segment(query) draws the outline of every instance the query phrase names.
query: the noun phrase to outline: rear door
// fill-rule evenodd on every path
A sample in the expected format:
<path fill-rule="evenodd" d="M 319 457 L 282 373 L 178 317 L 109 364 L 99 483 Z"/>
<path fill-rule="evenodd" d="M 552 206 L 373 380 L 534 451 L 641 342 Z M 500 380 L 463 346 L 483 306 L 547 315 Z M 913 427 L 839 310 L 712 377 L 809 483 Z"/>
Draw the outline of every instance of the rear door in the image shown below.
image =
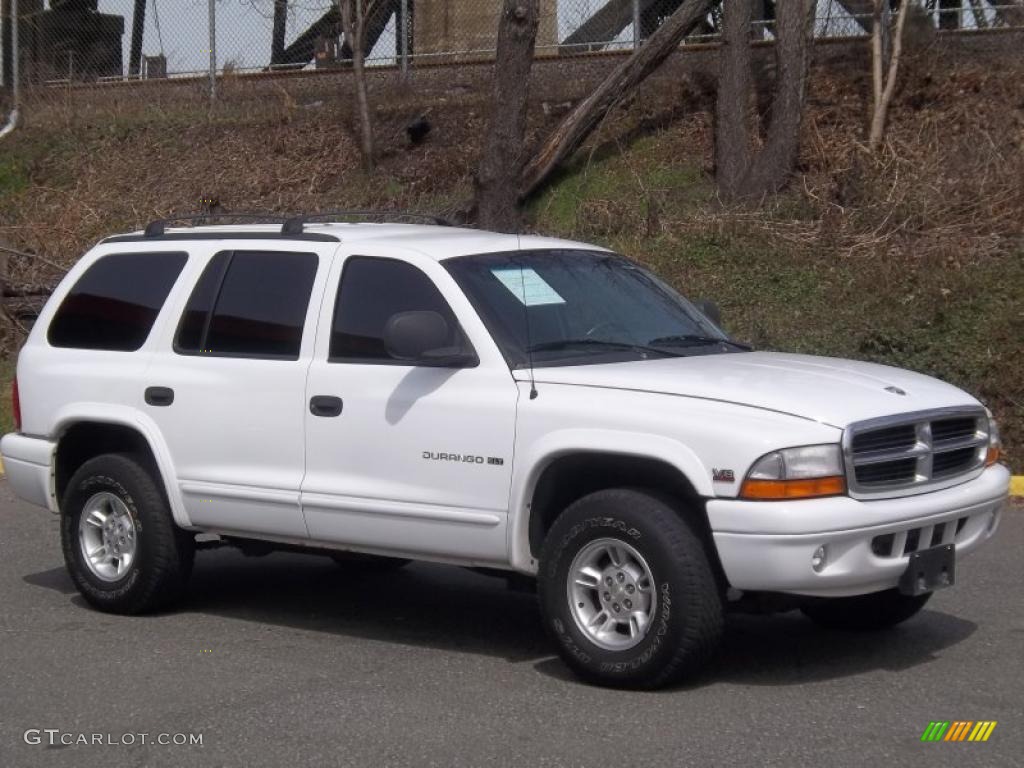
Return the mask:
<path fill-rule="evenodd" d="M 316 243 L 238 242 L 225 241 L 196 254 L 190 290 L 183 295 L 165 339 L 147 371 L 145 413 L 156 422 L 169 447 L 188 514 L 195 525 L 216 531 L 305 539 L 307 534 L 298 500 L 304 465 L 305 382 L 314 347 L 320 302 L 336 245 Z"/>
<path fill-rule="evenodd" d="M 505 361 L 461 292 L 441 265 L 422 256 L 365 250 L 336 264 L 325 294 L 316 353 L 308 378 L 306 475 L 302 487 L 302 506 L 311 537 L 365 550 L 491 564 L 507 562 L 506 531 L 518 391 Z M 410 311 L 436 311 L 464 332 L 481 362 L 470 368 L 417 367 L 393 358 L 383 346 L 383 328 L 391 315 Z M 334 401 L 334 412 L 312 407 Z"/>

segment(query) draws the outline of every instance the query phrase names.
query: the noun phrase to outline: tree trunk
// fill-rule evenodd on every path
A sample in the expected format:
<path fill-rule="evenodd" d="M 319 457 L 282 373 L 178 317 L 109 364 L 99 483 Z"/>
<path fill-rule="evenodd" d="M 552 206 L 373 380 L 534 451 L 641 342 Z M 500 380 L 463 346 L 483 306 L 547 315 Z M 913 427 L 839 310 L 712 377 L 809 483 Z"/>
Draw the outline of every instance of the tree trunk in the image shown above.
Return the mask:
<path fill-rule="evenodd" d="M 881 39 L 881 24 L 876 24 L 872 36 L 873 76 L 873 105 L 869 141 L 869 148 L 872 153 L 877 153 L 882 144 L 887 121 L 888 111 L 894 94 L 902 48 L 903 32 L 911 1 L 903 0 L 898 13 L 895 32 L 892 39 L 892 50 L 886 67 Z M 881 5 L 886 0 L 876 0 L 876 18 L 881 18 Z"/>
<path fill-rule="evenodd" d="M 724 4 L 722 16 L 722 41 L 719 50 L 719 76 L 715 118 L 715 144 L 716 178 L 721 195 L 730 200 L 742 197 L 742 184 L 750 168 L 752 153 L 750 143 L 750 96 L 752 88 L 751 52 L 750 40 L 752 15 L 751 4 L 742 0 L 730 0 Z"/>
<path fill-rule="evenodd" d="M 756 155 L 751 149 L 750 104 L 752 85 L 750 41 L 751 3 L 747 0 L 733 0 L 724 4 L 722 48 L 720 52 L 719 81 L 716 110 L 716 174 L 721 197 L 729 201 L 762 197 L 777 191 L 785 185 L 797 161 L 809 65 L 809 51 L 815 13 L 815 0 L 778 0 L 776 7 L 776 64 L 775 87 L 764 146 Z"/>
<path fill-rule="evenodd" d="M 277 65 L 283 63 L 285 48 L 285 44 L 287 20 L 287 0 L 274 0 L 274 11 L 272 31 L 272 40 L 271 65 Z"/>
<path fill-rule="evenodd" d="M 538 191 L 549 179 L 553 172 L 583 144 L 617 102 L 632 91 L 676 50 L 685 36 L 691 32 L 707 15 L 715 0 L 686 0 L 682 6 L 660 26 L 656 32 L 627 59 L 615 68 L 598 87 L 565 118 L 526 167 L 521 177 L 520 190 L 521 199 L 526 199 Z"/>
<path fill-rule="evenodd" d="M 341 0 L 341 16 L 346 39 L 350 44 L 352 51 L 353 74 L 355 81 L 360 126 L 361 148 L 366 173 L 372 173 L 374 166 L 374 148 L 373 129 L 366 84 L 364 61 L 365 56 L 363 38 L 365 31 L 364 0 Z"/>
<path fill-rule="evenodd" d="M 497 231 L 518 232 L 519 218 L 519 201 L 517 181 L 523 163 L 530 75 L 539 20 L 539 0 L 505 0 L 499 24 L 491 122 L 476 182 L 478 221 L 483 228 Z"/>
<path fill-rule="evenodd" d="M 795 167 L 799 152 L 801 128 L 805 102 L 813 28 L 816 4 L 815 0 L 779 0 L 777 7 L 776 30 L 776 79 L 767 138 L 764 147 L 754 160 L 745 185 L 745 193 L 752 198 L 776 192 L 786 184 Z"/>

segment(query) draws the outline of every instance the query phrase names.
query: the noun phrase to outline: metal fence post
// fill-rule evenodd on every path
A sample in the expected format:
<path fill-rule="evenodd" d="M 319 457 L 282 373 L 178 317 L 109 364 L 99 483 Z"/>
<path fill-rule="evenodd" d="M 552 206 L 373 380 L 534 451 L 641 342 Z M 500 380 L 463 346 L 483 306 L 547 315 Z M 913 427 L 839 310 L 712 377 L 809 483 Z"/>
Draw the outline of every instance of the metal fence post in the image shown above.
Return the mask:
<path fill-rule="evenodd" d="M 634 49 L 639 48 L 641 41 L 641 15 L 640 0 L 632 0 L 633 38 Z"/>
<path fill-rule="evenodd" d="M 0 90 L 4 90 L 8 85 L 9 72 L 7 70 L 6 62 L 7 46 L 5 45 L 6 31 L 8 24 L 7 17 L 4 12 L 3 0 L 0 0 Z"/>
<path fill-rule="evenodd" d="M 401 0 L 400 18 L 400 29 L 399 34 L 401 35 L 400 48 L 400 70 L 403 76 L 408 76 L 409 62 L 409 0 Z"/>
<path fill-rule="evenodd" d="M 208 22 L 209 34 L 209 76 L 210 100 L 212 105 L 216 100 L 217 96 L 216 74 L 217 68 L 216 39 L 216 15 L 215 4 L 216 0 L 208 0 L 208 8 L 209 18 Z"/>
<path fill-rule="evenodd" d="M 0 139 L 4 138 L 15 130 L 18 123 L 20 111 L 20 57 L 18 32 L 19 22 L 18 0 L 10 0 L 10 22 L 12 27 L 11 36 L 11 49 L 12 110 L 5 124 L 0 125 Z"/>

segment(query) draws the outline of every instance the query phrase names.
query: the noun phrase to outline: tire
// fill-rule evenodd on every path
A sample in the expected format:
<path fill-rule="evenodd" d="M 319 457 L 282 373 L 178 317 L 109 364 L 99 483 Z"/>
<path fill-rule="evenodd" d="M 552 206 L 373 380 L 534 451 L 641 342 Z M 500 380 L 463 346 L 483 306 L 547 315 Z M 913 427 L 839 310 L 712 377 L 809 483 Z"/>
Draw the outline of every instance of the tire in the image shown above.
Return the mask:
<path fill-rule="evenodd" d="M 338 566 L 345 569 L 353 569 L 369 573 L 385 573 L 399 570 L 412 562 L 408 559 L 388 557 L 355 552 L 339 552 L 331 553 L 331 557 Z"/>
<path fill-rule="evenodd" d="M 903 622 L 917 614 L 925 605 L 931 597 L 931 593 L 915 596 L 902 595 L 896 588 L 885 591 L 857 596 L 816 600 L 801 607 L 801 611 L 816 624 L 826 628 L 853 631 L 870 631 L 886 629 Z"/>
<path fill-rule="evenodd" d="M 706 543 L 668 501 L 646 492 L 629 489 L 611 489 L 593 493 L 574 502 L 557 519 L 545 539 L 538 577 L 538 595 L 545 625 L 557 644 L 560 657 L 581 679 L 609 687 L 653 689 L 673 683 L 702 669 L 717 647 L 723 630 L 723 597 L 710 563 Z M 586 563 L 590 573 L 600 573 L 600 579 L 585 578 L 601 582 L 601 590 L 578 586 L 571 574 Z M 600 624 L 616 611 L 628 612 L 629 621 L 623 621 L 626 612 L 618 614 L 614 631 L 587 630 L 583 626 Z M 606 578 L 614 578 L 608 592 L 604 589 Z M 617 558 L 612 556 L 610 545 L 620 549 Z M 634 618 L 647 615 L 644 627 Z"/>
<path fill-rule="evenodd" d="M 140 614 L 168 606 L 181 597 L 187 585 L 194 559 L 194 537 L 176 526 L 162 489 L 136 456 L 109 453 L 86 461 L 73 475 L 62 500 L 61 535 L 65 562 L 75 586 L 89 604 L 102 611 L 120 614 Z M 118 559 L 92 566 L 83 549 L 104 545 L 102 551 L 109 554 L 108 540 L 121 551 Z M 112 528 L 104 534 L 104 526 L 95 524 L 105 515 Z M 128 545 L 118 544 L 119 532 L 121 541 L 131 542 L 132 556 L 126 556 Z M 83 516 L 94 521 L 83 524 Z"/>

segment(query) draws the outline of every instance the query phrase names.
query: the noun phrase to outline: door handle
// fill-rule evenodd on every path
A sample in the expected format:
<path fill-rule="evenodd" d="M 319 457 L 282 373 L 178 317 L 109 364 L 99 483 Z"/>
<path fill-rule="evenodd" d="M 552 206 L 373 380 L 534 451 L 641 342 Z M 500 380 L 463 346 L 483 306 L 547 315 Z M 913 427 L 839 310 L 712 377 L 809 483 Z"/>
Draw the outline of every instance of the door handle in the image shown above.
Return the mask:
<path fill-rule="evenodd" d="M 343 402 L 341 398 L 332 396 L 313 396 L 310 401 L 310 413 L 315 416 L 320 417 L 336 417 L 342 414 L 343 406 Z"/>
<path fill-rule="evenodd" d="M 174 402 L 174 393 L 173 389 L 165 387 L 154 386 L 148 387 L 145 391 L 145 402 L 152 406 L 164 407 L 169 406 Z"/>

